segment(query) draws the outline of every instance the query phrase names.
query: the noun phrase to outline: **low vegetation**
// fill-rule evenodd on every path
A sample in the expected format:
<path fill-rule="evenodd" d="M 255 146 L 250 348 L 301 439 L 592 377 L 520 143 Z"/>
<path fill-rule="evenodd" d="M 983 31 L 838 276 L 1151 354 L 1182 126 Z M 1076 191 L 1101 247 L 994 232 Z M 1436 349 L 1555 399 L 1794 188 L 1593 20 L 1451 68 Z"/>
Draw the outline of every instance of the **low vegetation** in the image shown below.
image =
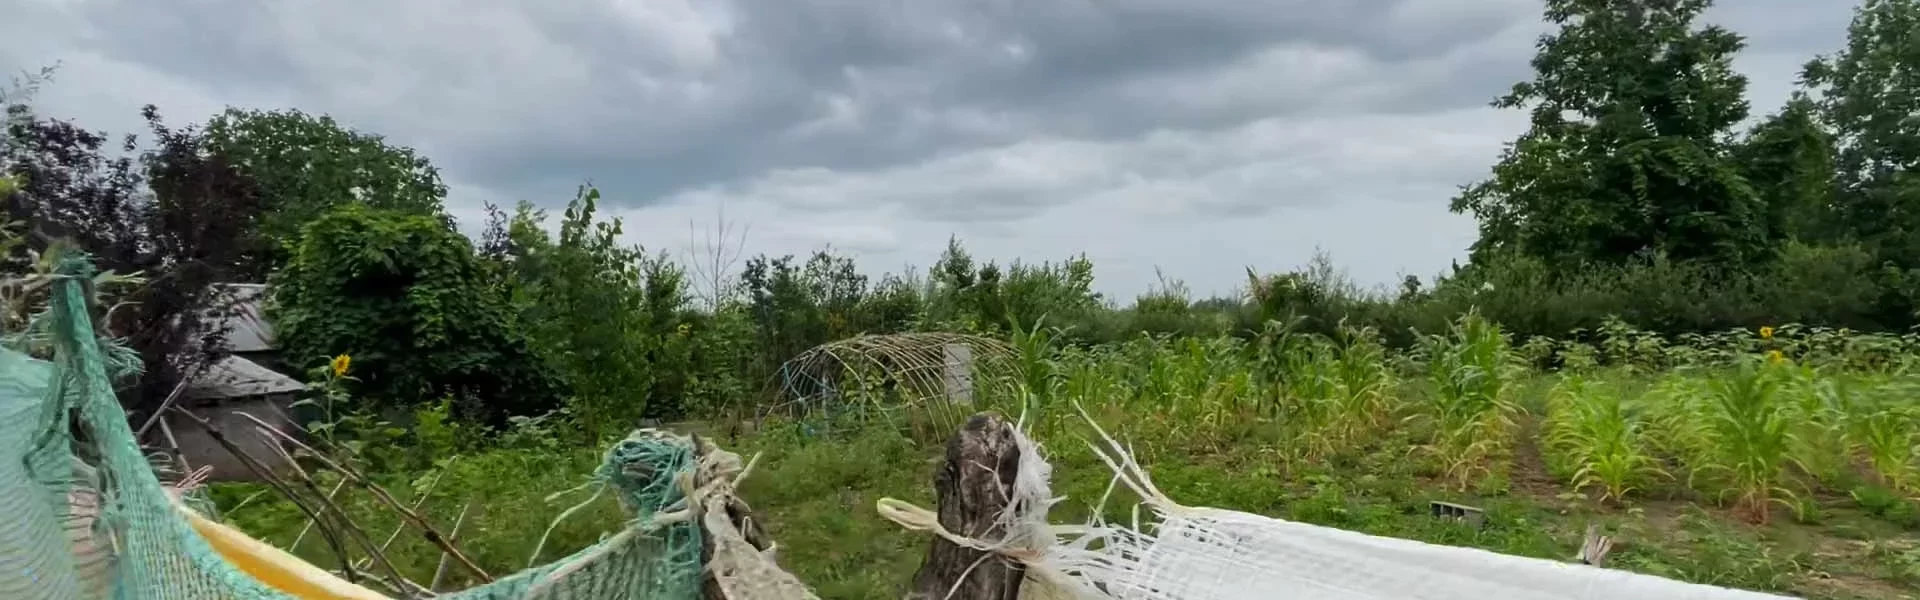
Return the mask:
<path fill-rule="evenodd" d="M 1541 371 L 1491 322 L 1472 314 L 1412 352 L 1383 351 L 1375 333 L 1353 328 L 1334 336 L 1279 331 L 1258 340 L 1147 337 L 1100 348 L 1042 347 L 1040 388 L 1032 372 L 981 376 L 975 407 L 1022 414 L 1056 465 L 1056 491 L 1069 497 L 1053 518 L 1074 523 L 1107 491 L 1109 472 L 1082 443 L 1091 433 L 1079 410 L 1127 439 L 1163 490 L 1184 503 L 1228 507 L 1336 527 L 1560 560 L 1574 556 L 1587 525 L 1596 524 L 1617 540 L 1609 566 L 1699 582 L 1828 598 L 1894 598 L 1920 585 L 1919 412 L 1901 399 L 1920 378 L 1920 357 L 1884 364 L 1854 354 L 1818 354 L 1793 327 L 1702 338 L 1700 346 L 1659 346 L 1647 361 Z M 782 547 L 782 561 L 830 598 L 880 598 L 905 587 L 928 542 L 880 518 L 870 507 L 883 495 L 927 502 L 940 440 L 927 435 L 949 411 L 879 392 L 838 396 L 846 410 L 818 410 L 805 422 L 770 418 L 729 443 L 764 456 L 747 492 Z M 511 570 L 582 547 L 619 518 L 616 506 L 603 500 L 561 522 L 541 558 L 527 554 L 552 517 L 584 498 L 549 495 L 582 483 L 601 446 L 564 412 L 519 421 L 494 436 L 468 431 L 446 419 L 444 406 L 421 410 L 403 452 L 368 444 L 357 454 L 396 489 L 412 490 L 442 522 L 467 512 L 463 542 L 489 570 Z M 275 543 L 291 544 L 305 527 L 300 513 L 251 484 L 222 484 L 214 492 L 229 519 Z M 439 553 L 423 542 L 405 540 L 392 553 L 412 575 L 430 578 Z M 1427 504 L 1435 500 L 1479 507 L 1486 516 L 1479 526 L 1433 517 Z M 397 526 L 384 508 L 365 501 L 356 507 L 369 523 Z M 678 423 L 678 428 L 726 438 L 729 422 Z M 309 535 L 299 551 L 322 564 L 332 556 Z M 1109 518 L 1127 519 L 1126 503 L 1108 503 Z M 1564 343 L 1559 352 L 1598 353 L 1597 347 Z M 1880 341 L 1907 347 L 1920 336 Z"/>

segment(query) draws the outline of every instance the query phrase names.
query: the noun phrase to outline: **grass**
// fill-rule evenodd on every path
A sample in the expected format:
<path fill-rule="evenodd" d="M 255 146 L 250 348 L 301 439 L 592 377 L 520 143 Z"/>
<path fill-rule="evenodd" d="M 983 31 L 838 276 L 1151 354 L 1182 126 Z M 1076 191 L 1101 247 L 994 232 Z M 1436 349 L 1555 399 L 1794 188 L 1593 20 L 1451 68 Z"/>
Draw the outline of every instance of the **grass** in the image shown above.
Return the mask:
<path fill-rule="evenodd" d="M 1920 501 L 1915 500 L 1915 422 L 1906 372 L 1841 368 L 1758 358 L 1758 352 L 1660 351 L 1720 358 L 1691 365 L 1586 367 L 1552 375 L 1529 369 L 1495 328 L 1471 317 L 1406 357 L 1384 352 L 1365 330 L 1322 338 L 1272 330 L 1246 347 L 1231 340 L 1144 340 L 1115 347 L 1081 349 L 1022 348 L 1030 367 L 1013 394 L 982 394 L 980 405 L 1025 412 L 1055 467 L 1056 522 L 1079 522 L 1107 488 L 1109 474 L 1082 442 L 1092 433 L 1071 406 L 1083 404 L 1103 427 L 1128 441 L 1159 487 L 1180 503 L 1230 508 L 1349 530 L 1556 560 L 1573 558 L 1588 524 L 1597 524 L 1617 540 L 1606 566 L 1702 583 L 1822 598 L 1912 598 L 1920 588 Z M 931 540 L 879 518 L 873 503 L 888 496 L 929 505 L 940 440 L 926 437 L 928 413 L 897 406 L 858 414 L 892 414 L 892 421 L 773 423 L 727 442 L 736 451 L 763 455 L 743 494 L 779 545 L 779 560 L 826 598 L 895 598 L 905 589 Z M 436 470 L 419 465 L 379 470 L 402 497 L 417 497 L 438 477 L 424 510 L 445 527 L 471 498 L 474 509 L 459 537 L 478 563 L 496 575 L 554 559 L 592 542 L 624 517 L 606 500 L 557 525 L 542 556 L 528 555 L 555 515 L 581 498 L 548 496 L 579 484 L 597 462 L 600 445 L 568 442 L 565 421 L 532 420 L 521 430 Z M 289 546 L 303 525 L 286 502 L 254 496 L 254 485 L 222 485 L 214 498 L 240 528 L 278 545 Z M 429 580 L 438 552 L 413 536 L 401 536 L 389 553 L 410 578 Z M 1486 518 L 1480 527 L 1430 516 L 1431 500 L 1481 506 Z M 396 526 L 387 512 L 358 497 L 347 502 L 379 536 Z M 309 535 L 294 551 L 326 565 L 324 548 Z M 1130 507 L 1114 501 L 1105 517 L 1122 520 Z M 436 457 L 452 450 L 415 447 L 409 453 Z"/>
<path fill-rule="evenodd" d="M 1389 452 L 1334 457 L 1321 467 L 1290 469 L 1275 466 L 1275 449 L 1249 445 L 1226 452 L 1188 452 L 1123 429 L 1142 452 L 1157 485 L 1182 503 L 1225 507 L 1361 532 L 1559 560 L 1574 556 L 1587 523 L 1598 523 L 1619 540 L 1608 566 L 1696 582 L 1822 598 L 1901 598 L 1920 585 L 1920 520 L 1901 498 L 1820 497 L 1821 518 L 1811 524 L 1785 520 L 1766 525 L 1750 525 L 1735 511 L 1702 506 L 1683 499 L 1651 499 L 1620 508 L 1553 491 L 1555 487 L 1518 485 L 1508 493 L 1486 495 L 1454 491 L 1444 478 L 1423 475 Z M 810 439 L 790 430 L 748 436 L 735 447 L 744 452 L 762 452 L 763 460 L 743 492 L 780 547 L 780 561 L 828 599 L 892 598 L 905 589 L 930 542 L 926 536 L 903 531 L 873 512 L 874 502 L 888 495 L 928 505 L 939 451 L 892 429 L 868 427 Z M 599 458 L 587 449 L 565 455 L 533 450 L 497 450 L 455 461 L 425 509 L 446 526 L 468 497 L 475 501 L 460 543 L 490 573 L 507 573 L 529 564 L 528 552 L 551 518 L 578 499 L 546 500 L 549 494 L 575 486 Z M 1082 519 L 1107 485 L 1107 470 L 1068 438 L 1055 438 L 1056 492 L 1070 497 L 1054 514 L 1056 522 Z M 299 516 L 283 502 L 260 499 L 227 514 L 243 530 L 284 547 L 299 532 Z M 623 518 L 611 503 L 603 501 L 558 526 L 542 563 L 590 543 Z M 438 553 L 414 536 L 402 536 L 389 553 L 410 577 L 430 580 Z M 1430 517 L 1427 503 L 1434 499 L 1480 506 L 1487 512 L 1483 528 Z M 376 532 L 398 525 L 369 503 L 356 500 L 354 508 Z M 326 552 L 309 534 L 298 553 L 325 565 Z M 230 506 L 252 486 L 227 484 L 217 492 Z M 1550 476 L 1522 468 L 1515 480 Z"/>

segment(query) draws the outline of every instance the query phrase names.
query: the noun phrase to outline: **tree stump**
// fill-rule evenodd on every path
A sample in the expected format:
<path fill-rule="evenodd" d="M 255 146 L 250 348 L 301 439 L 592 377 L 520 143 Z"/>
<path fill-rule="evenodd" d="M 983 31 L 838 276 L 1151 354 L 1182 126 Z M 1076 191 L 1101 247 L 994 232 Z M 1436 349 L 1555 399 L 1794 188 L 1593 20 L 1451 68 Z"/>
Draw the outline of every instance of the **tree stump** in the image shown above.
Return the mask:
<path fill-rule="evenodd" d="M 945 460 L 934 480 L 939 524 L 950 532 L 973 539 L 992 540 L 1002 536 L 1002 529 L 996 521 L 1009 502 L 1021 455 L 1013 439 L 1014 426 L 996 413 L 975 414 L 947 444 Z M 907 596 L 908 600 L 1017 600 L 1025 573 L 1019 562 L 956 545 L 936 536 Z"/>

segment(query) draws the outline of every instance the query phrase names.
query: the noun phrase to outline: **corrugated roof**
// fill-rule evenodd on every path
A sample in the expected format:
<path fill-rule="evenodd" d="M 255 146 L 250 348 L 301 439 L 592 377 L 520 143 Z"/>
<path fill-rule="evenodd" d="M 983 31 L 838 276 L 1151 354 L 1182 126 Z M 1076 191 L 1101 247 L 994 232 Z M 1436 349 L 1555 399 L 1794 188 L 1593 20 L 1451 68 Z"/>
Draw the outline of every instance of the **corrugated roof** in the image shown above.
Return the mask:
<path fill-rule="evenodd" d="M 296 392 L 305 389 L 305 384 L 237 356 L 230 356 L 207 367 L 206 371 L 189 386 L 182 394 L 185 399 L 223 399 Z"/>

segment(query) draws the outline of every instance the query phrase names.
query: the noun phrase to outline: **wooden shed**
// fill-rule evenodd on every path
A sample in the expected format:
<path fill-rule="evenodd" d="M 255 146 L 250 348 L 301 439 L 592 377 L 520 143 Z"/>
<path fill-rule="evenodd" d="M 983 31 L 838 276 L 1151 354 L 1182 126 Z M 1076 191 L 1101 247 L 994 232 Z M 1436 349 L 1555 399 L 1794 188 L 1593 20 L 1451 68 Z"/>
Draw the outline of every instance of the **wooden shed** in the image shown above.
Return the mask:
<path fill-rule="evenodd" d="M 302 382 L 266 366 L 279 364 L 270 326 L 260 310 L 265 290 L 260 284 L 223 284 L 233 291 L 240 305 L 224 322 L 229 356 L 209 366 L 186 386 L 177 405 L 210 422 L 250 456 L 276 467 L 279 455 L 257 431 L 257 424 L 241 415 L 248 414 L 297 436 L 302 428 L 292 420 L 292 404 L 306 388 Z M 146 444 L 173 452 L 186 468 L 212 467 L 212 480 L 245 481 L 258 479 L 246 466 L 213 439 L 202 427 L 182 415 L 168 414 L 149 435 Z"/>

